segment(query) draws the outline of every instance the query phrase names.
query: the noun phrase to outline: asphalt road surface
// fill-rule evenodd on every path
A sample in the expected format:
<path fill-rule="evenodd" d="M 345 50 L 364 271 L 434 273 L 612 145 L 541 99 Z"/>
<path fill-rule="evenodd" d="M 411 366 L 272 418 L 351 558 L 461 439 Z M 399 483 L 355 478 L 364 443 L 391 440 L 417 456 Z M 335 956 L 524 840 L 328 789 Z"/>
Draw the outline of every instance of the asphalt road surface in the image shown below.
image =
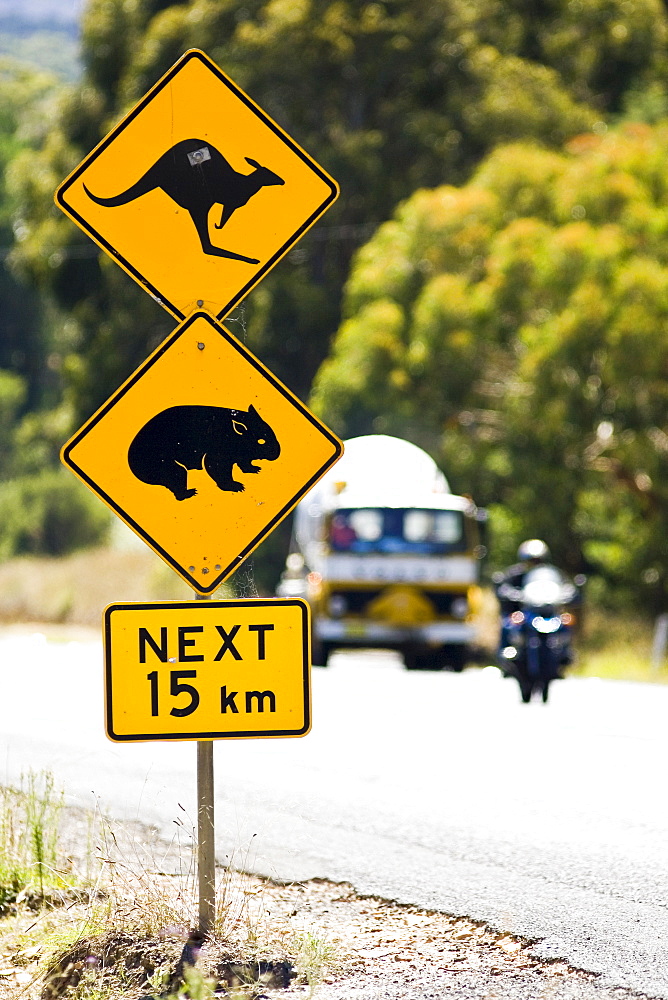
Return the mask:
<path fill-rule="evenodd" d="M 328 669 L 313 670 L 313 730 L 303 739 L 219 741 L 215 744 L 217 845 L 220 859 L 282 880 L 318 877 L 351 882 L 358 891 L 485 921 L 497 928 L 537 941 L 536 952 L 600 974 L 602 981 L 668 999 L 668 688 L 573 678 L 555 683 L 549 704 L 521 705 L 517 686 L 492 668 L 455 673 L 407 673 L 391 653 L 335 654 Z M 101 645 L 96 642 L 49 643 L 41 634 L 0 636 L 0 781 L 16 781 L 25 770 L 49 768 L 65 787 L 69 801 L 92 807 L 96 799 L 116 819 L 141 819 L 171 837 L 174 819 L 195 815 L 195 744 L 187 743 L 111 744 L 103 734 Z"/>

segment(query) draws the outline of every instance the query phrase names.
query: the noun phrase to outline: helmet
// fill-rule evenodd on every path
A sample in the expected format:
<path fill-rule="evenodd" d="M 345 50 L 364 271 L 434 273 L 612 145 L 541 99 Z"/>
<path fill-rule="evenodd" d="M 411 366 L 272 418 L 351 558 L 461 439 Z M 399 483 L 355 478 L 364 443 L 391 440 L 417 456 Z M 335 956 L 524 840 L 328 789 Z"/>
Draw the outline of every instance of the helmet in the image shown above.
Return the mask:
<path fill-rule="evenodd" d="M 550 552 L 546 543 L 539 539 L 530 539 L 522 542 L 519 547 L 517 553 L 517 557 L 519 561 L 533 561 L 542 562 L 550 559 Z"/>

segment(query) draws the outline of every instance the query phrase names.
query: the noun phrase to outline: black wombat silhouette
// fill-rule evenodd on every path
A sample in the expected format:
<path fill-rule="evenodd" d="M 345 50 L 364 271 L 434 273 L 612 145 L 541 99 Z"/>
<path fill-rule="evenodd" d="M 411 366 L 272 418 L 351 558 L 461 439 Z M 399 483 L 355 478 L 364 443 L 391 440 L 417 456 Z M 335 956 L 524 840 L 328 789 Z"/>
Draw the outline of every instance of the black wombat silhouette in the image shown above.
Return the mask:
<path fill-rule="evenodd" d="M 205 254 L 256 264 L 260 261 L 214 246 L 209 236 L 208 217 L 211 208 L 216 204 L 223 205 L 220 222 L 215 225 L 216 229 L 222 229 L 236 210 L 243 206 L 264 186 L 283 185 L 285 181 L 272 171 L 249 157 L 244 158 L 255 169 L 248 175 L 237 172 L 216 148 L 200 139 L 194 138 L 180 141 L 168 150 L 128 189 L 115 196 L 103 197 L 94 194 L 84 185 L 85 192 L 95 203 L 104 207 L 118 207 L 126 204 L 157 188 L 161 189 L 181 207 L 187 210 L 197 230 L 202 248 Z"/>
<path fill-rule="evenodd" d="M 155 415 L 139 430 L 129 447 L 128 462 L 132 473 L 145 484 L 164 486 L 180 501 L 193 496 L 197 491 L 187 487 L 187 470 L 204 469 L 222 491 L 242 492 L 245 486 L 233 479 L 232 473 L 235 463 L 243 473 L 259 473 L 261 468 L 253 464 L 254 460 L 276 460 L 280 453 L 280 446 L 272 429 L 251 405 L 247 411 L 200 405 L 182 405 L 171 407 Z"/>

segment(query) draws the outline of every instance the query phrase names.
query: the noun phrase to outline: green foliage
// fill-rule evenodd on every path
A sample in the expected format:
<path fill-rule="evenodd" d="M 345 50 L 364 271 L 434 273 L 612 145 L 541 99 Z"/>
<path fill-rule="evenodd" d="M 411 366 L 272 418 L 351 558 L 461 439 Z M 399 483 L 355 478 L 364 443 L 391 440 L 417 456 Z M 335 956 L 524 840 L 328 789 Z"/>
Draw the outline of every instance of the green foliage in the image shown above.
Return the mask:
<path fill-rule="evenodd" d="M 18 376 L 0 369 L 0 476 L 6 475 L 12 460 L 12 453 L 11 440 L 18 413 L 26 399 L 26 388 L 25 381 Z"/>
<path fill-rule="evenodd" d="M 110 515 L 103 505 L 65 469 L 47 469 L 36 475 L 21 477 L 0 483 L 0 522 L 2 529 L 0 536 L 0 559 L 6 559 L 16 555 L 27 554 L 62 555 L 75 549 L 97 544 L 104 540 L 109 529 Z"/>
<path fill-rule="evenodd" d="M 343 193 L 339 203 L 248 301 L 250 346 L 262 349 L 262 359 L 300 395 L 306 394 L 339 320 L 339 303 L 354 248 L 416 188 L 465 179 L 483 154 L 500 142 L 530 138 L 554 148 L 573 135 L 591 130 L 606 112 L 619 112 L 628 89 L 643 91 L 663 80 L 667 39 L 666 14 L 658 0 L 637 0 L 632 7 L 621 0 L 551 0 L 547 7 L 485 0 L 396 0 L 392 3 L 358 3 L 351 0 L 309 0 L 301 3 L 225 0 L 89 0 L 82 23 L 83 82 L 63 103 L 37 169 L 18 168 L 15 174 L 22 238 L 13 255 L 14 265 L 54 295 L 80 328 L 77 373 L 63 372 L 75 391 L 76 414 L 86 417 L 170 327 L 155 305 L 111 265 L 101 265 L 68 220 L 57 218 L 49 199 L 54 186 L 188 47 L 201 47 L 339 180 Z"/>
<path fill-rule="evenodd" d="M 178 998 L 190 998 L 190 1000 L 208 1000 L 216 995 L 216 983 L 215 979 L 207 978 L 195 967 L 186 965 L 184 968 L 184 982 L 175 994 L 170 994 L 168 1000 L 178 1000 Z M 239 1000 L 245 1000 L 242 995 Z"/>
<path fill-rule="evenodd" d="M 56 865 L 58 837 L 58 819 L 63 803 L 63 792 L 56 793 L 53 775 L 49 772 L 43 772 L 40 776 L 30 773 L 27 780 L 27 790 L 25 800 L 25 813 L 27 832 L 29 838 L 33 861 L 33 865 L 39 887 L 40 896 L 43 897 L 45 880 L 54 869 Z"/>
<path fill-rule="evenodd" d="M 12 171 L 10 165 L 23 150 L 30 150 L 27 161 L 34 170 L 34 148 L 44 143 L 54 114 L 54 96 L 58 85 L 50 74 L 29 69 L 13 58 L 0 56 L 0 299 L 3 316 L 3 332 L 0 341 L 0 367 L 26 379 L 27 392 L 26 405 L 35 407 L 53 384 L 52 372 L 47 363 L 48 350 L 42 320 L 42 307 L 35 294 L 17 275 L 7 268 L 6 259 L 13 240 L 21 235 L 20 229 L 14 229 L 14 204 L 11 181 Z"/>
<path fill-rule="evenodd" d="M 313 396 L 313 406 L 343 434 L 388 430 L 426 445 L 440 458 L 456 486 L 474 491 L 477 501 L 492 506 L 492 537 L 499 539 L 494 558 L 505 562 L 522 536 L 546 536 L 558 560 L 571 571 L 600 572 L 619 599 L 662 610 L 668 597 L 666 537 L 668 533 L 668 394 L 664 383 L 668 357 L 668 255 L 666 248 L 668 185 L 664 168 L 668 126 L 627 125 L 619 130 L 574 140 L 562 154 L 520 144 L 499 147 L 483 162 L 468 185 L 417 192 L 357 255 L 348 285 L 345 313 L 330 359 L 320 369 Z"/>
<path fill-rule="evenodd" d="M 654 121 L 663 113 L 668 52 L 668 16 L 660 0 L 554 0 L 538 4 L 515 0 L 302 0 L 293 3 L 276 0 L 89 0 L 82 19 L 82 81 L 61 93 L 48 133 L 25 140 L 8 124 L 7 198 L 17 241 L 10 257 L 13 279 L 28 279 L 48 304 L 48 336 L 35 321 L 27 335 L 19 295 L 11 351 L 0 353 L 0 366 L 27 377 L 29 409 L 60 410 L 61 392 L 73 425 L 89 415 L 170 331 L 174 322 L 53 207 L 52 190 L 187 47 L 201 47 L 340 182 L 343 194 L 329 214 L 265 280 L 234 317 L 263 361 L 304 398 L 341 322 L 341 302 L 355 249 L 378 228 L 374 241 L 361 252 L 347 288 L 345 322 L 337 345 L 352 361 L 347 380 L 336 377 L 337 359 L 321 373 L 317 397 L 340 426 L 394 430 L 438 450 L 445 426 L 457 427 L 457 462 L 491 493 L 501 465 L 515 461 L 510 449 L 499 459 L 498 407 L 489 405 L 477 387 L 504 382 L 516 368 L 510 345 L 519 318 L 525 328 L 518 342 L 531 341 L 528 299 L 541 293 L 547 311 L 560 283 L 567 292 L 582 256 L 589 258 L 585 232 L 597 244 L 603 214 L 612 213 L 622 241 L 627 227 L 648 239 L 647 259 L 661 243 L 663 210 L 655 197 L 652 226 L 622 164 L 580 184 L 577 204 L 571 200 L 568 183 L 579 184 L 576 168 L 566 177 L 557 148 L 579 134 L 596 142 L 612 116 Z M 604 246 L 588 291 L 580 290 L 586 308 L 605 324 Z M 630 273 L 626 322 L 632 323 L 640 286 L 656 286 L 662 276 Z M 20 431 L 31 442 L 24 455 L 27 469 L 35 469 L 41 446 L 29 422 Z M 466 187 L 428 190 L 442 184 L 463 185 L 487 152 L 502 149 Z M 562 271 L 558 278 L 549 264 L 552 253 L 561 253 Z M 3 99 L 0 85 L 0 162 L 3 155 Z M 390 220 L 399 202 L 410 197 L 407 208 Z M 509 151 L 507 142 L 532 143 Z M 516 401 L 518 420 L 526 399 Z"/>

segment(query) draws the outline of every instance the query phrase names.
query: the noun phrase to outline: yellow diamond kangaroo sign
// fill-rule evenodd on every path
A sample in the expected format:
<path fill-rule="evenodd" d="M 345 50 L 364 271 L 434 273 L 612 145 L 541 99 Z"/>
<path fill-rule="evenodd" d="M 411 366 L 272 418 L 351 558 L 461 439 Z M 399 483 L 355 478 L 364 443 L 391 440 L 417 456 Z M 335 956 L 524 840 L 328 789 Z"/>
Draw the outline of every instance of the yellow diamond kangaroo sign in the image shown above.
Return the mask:
<path fill-rule="evenodd" d="M 200 306 L 221 320 L 285 254 L 335 200 L 339 189 L 331 177 L 203 53 L 190 49 L 63 182 L 55 193 L 58 206 L 176 318 L 183 319 Z"/>
<path fill-rule="evenodd" d="M 62 460 L 198 592 L 209 595 L 278 524 L 342 453 L 343 445 L 256 357 L 205 312 L 197 312 L 184 321 L 63 447 Z"/>

